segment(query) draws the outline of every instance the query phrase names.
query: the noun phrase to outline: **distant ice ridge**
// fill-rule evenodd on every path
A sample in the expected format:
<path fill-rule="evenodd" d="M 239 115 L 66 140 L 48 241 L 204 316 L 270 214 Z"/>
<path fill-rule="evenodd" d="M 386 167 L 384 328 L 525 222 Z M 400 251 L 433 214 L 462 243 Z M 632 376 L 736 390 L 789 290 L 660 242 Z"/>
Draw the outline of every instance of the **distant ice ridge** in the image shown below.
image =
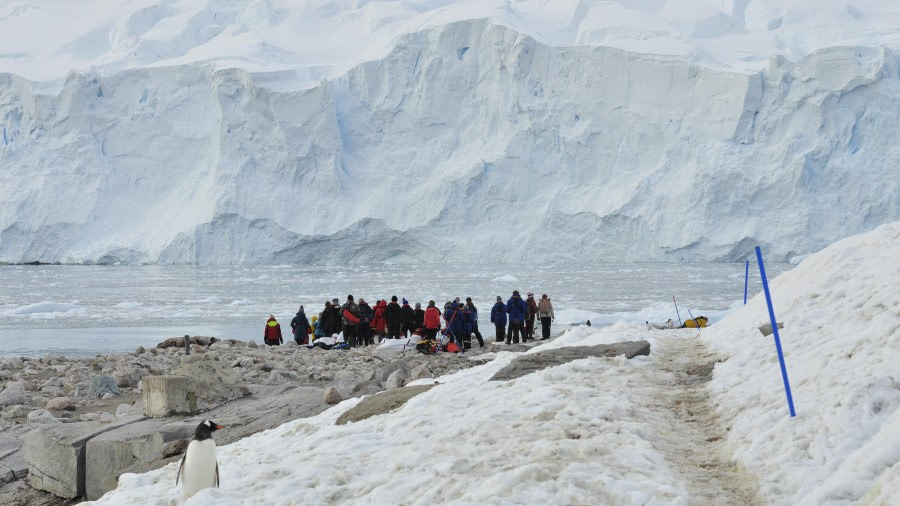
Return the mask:
<path fill-rule="evenodd" d="M 37 85 L 14 75 L 0 75 L 0 261 L 197 264 L 347 262 L 546 261 L 730 261 L 746 258 L 759 243 L 773 262 L 813 252 L 840 238 L 900 218 L 900 144 L 897 57 L 888 47 L 836 47 L 819 50 L 795 62 L 774 56 L 762 72 L 726 72 L 695 65 L 690 56 L 655 56 L 606 47 L 553 47 L 484 19 L 439 25 L 401 37 L 389 54 L 300 92 L 268 89 L 263 75 L 194 64 L 103 73 L 70 73 L 58 94 L 41 94 Z"/>

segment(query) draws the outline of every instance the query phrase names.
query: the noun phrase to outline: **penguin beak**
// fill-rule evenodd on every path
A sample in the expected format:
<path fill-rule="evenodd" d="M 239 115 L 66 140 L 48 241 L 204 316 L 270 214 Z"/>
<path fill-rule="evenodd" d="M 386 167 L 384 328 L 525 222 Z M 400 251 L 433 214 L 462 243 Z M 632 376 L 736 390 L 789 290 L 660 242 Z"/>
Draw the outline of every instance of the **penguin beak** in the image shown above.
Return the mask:
<path fill-rule="evenodd" d="M 213 430 L 218 430 L 223 429 L 226 427 L 219 425 L 215 425 L 213 428 Z"/>

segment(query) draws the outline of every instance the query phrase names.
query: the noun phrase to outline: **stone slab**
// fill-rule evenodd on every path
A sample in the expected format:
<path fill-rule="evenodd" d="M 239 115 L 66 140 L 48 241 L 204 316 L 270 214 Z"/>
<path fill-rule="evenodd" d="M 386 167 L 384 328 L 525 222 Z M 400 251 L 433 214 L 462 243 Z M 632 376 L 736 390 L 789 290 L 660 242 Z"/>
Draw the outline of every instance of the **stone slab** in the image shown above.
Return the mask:
<path fill-rule="evenodd" d="M 341 425 L 351 422 L 357 422 L 379 414 L 387 413 L 404 405 L 407 401 L 413 397 L 431 389 L 435 385 L 418 385 L 394 389 L 378 393 L 364 399 L 358 404 L 341 415 L 336 421 L 336 425 Z"/>
<path fill-rule="evenodd" d="M 197 412 L 196 398 L 191 398 L 189 390 L 189 378 L 182 376 L 145 376 L 142 381 L 142 399 L 144 407 L 144 414 L 151 417 L 165 417 L 177 414 L 191 414 Z"/>
<path fill-rule="evenodd" d="M 165 444 L 178 440 L 192 439 L 197 424 L 173 423 L 163 419 L 147 419 L 108 431 L 93 438 L 86 443 L 85 462 L 85 495 L 88 500 L 96 500 L 107 492 L 116 488 L 118 479 L 123 470 L 136 464 L 147 463 L 164 458 Z"/>
<path fill-rule="evenodd" d="M 576 360 L 589 357 L 608 357 L 623 355 L 629 359 L 638 355 L 650 355 L 650 346 L 649 342 L 641 340 L 591 346 L 580 346 L 559 348 L 527 354 L 518 357 L 492 377 L 490 381 L 500 381 L 518 378 L 546 368 L 564 364 Z"/>
<path fill-rule="evenodd" d="M 145 419 L 142 415 L 125 418 L 108 423 L 100 422 L 81 422 L 46 426 L 28 433 L 24 436 L 23 447 L 29 470 L 29 484 L 34 488 L 45 491 L 62 498 L 73 498 L 83 496 L 85 487 L 85 445 L 91 439 L 102 433 Z"/>

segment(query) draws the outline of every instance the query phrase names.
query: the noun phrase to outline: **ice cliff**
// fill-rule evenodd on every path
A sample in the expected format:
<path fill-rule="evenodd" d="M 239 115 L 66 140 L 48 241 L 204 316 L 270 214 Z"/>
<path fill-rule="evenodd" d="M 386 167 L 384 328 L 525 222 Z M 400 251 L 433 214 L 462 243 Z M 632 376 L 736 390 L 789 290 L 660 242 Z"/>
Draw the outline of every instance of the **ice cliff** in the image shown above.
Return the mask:
<path fill-rule="evenodd" d="M 694 63 L 684 55 L 657 56 L 601 46 L 552 46 L 518 31 L 484 19 L 451 22 L 400 36 L 388 54 L 295 91 L 266 84 L 273 74 L 191 63 L 108 72 L 71 72 L 56 90 L 11 74 L 0 74 L 0 261 L 141 262 L 215 264 L 244 263 L 514 261 L 735 261 L 751 256 L 753 246 L 760 243 L 773 261 L 813 252 L 838 239 L 900 218 L 900 81 L 897 56 L 887 47 L 846 46 L 820 49 L 794 62 L 776 55 L 759 71 L 728 71 Z"/>

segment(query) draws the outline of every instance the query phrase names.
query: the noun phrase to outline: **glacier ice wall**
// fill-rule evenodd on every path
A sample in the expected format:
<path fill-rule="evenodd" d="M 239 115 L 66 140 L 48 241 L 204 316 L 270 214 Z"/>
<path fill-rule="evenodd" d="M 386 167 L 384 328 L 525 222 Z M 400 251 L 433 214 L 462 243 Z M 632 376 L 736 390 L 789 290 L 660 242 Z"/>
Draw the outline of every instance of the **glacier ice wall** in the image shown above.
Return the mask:
<path fill-rule="evenodd" d="M 722 72 L 693 65 L 684 58 L 654 56 L 601 47 L 552 47 L 484 19 L 453 23 L 402 37 L 389 55 L 302 91 L 278 91 L 264 87 L 265 76 L 198 65 L 128 70 L 108 75 L 71 73 L 57 95 L 39 91 L 37 85 L 10 74 L 0 76 L 0 261 L 137 262 L 216 264 L 241 263 L 513 261 L 734 261 L 749 257 L 753 245 L 761 244 L 774 261 L 814 251 L 833 241 L 900 218 L 900 99 L 897 57 L 887 48 L 840 47 L 820 50 L 797 62 L 774 56 L 765 71 L 751 74 Z"/>

